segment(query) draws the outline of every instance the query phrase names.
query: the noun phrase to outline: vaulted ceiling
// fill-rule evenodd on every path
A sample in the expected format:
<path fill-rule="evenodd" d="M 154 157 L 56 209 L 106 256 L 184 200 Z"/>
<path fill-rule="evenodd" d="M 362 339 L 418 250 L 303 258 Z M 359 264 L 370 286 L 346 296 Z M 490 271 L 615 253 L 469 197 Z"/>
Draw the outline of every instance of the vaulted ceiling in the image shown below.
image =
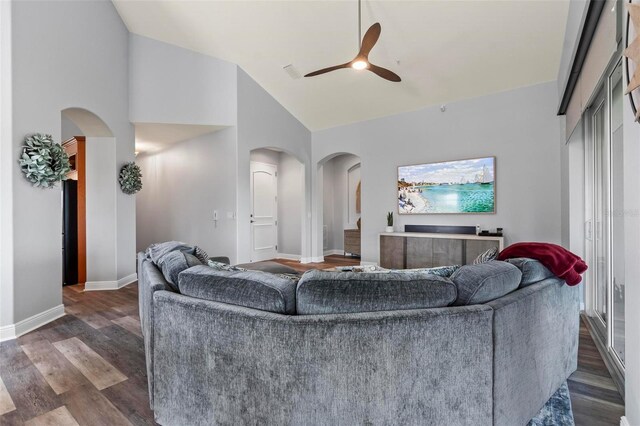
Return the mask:
<path fill-rule="evenodd" d="M 369 72 L 344 69 L 312 78 L 293 78 L 282 68 L 290 64 L 302 75 L 317 69 L 346 62 L 353 58 L 358 50 L 357 1 L 145 1 L 113 0 L 116 8 L 131 32 L 196 51 L 238 64 L 288 110 L 311 130 L 317 130 L 511 89 L 556 79 L 560 58 L 568 10 L 568 0 L 500 0 L 362 1 L 362 33 L 374 22 L 381 22 L 383 34 L 369 57 L 372 62 L 392 70 L 402 77 L 401 83 L 388 82 Z"/>

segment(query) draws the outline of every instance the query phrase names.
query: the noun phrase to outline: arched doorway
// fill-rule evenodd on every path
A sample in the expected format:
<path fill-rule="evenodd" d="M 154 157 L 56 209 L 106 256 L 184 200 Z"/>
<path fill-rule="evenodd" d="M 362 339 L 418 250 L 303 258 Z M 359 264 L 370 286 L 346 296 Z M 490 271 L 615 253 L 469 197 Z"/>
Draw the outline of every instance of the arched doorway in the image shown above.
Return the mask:
<path fill-rule="evenodd" d="M 73 169 L 63 187 L 63 284 L 85 284 L 85 290 L 118 289 L 117 270 L 117 241 L 116 195 L 117 187 L 116 140 L 109 126 L 99 117 L 89 110 L 73 107 L 61 111 L 61 138 L 64 147 L 70 157 Z M 78 273 L 69 273 L 73 267 Z"/>
<path fill-rule="evenodd" d="M 361 166 L 360 157 L 351 153 L 342 152 L 329 155 L 318 162 L 317 184 L 318 192 L 318 215 L 319 223 L 317 241 L 321 246 L 318 250 L 323 256 L 349 256 L 357 258 L 361 257 L 361 202 L 362 186 L 360 170 Z"/>

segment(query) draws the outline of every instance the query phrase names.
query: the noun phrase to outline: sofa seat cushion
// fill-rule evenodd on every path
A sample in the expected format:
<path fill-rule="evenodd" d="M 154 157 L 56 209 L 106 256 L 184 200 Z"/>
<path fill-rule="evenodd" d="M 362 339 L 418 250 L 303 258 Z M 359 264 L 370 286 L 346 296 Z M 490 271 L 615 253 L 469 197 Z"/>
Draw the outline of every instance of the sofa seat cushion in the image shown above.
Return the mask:
<path fill-rule="evenodd" d="M 295 300 L 296 283 L 290 279 L 260 271 L 232 271 L 216 270 L 210 267 L 202 265 L 185 270 L 181 273 L 178 280 L 179 290 L 183 295 L 219 302 L 242 306 L 260 310 L 284 314 L 295 314 L 296 305 Z"/>
<path fill-rule="evenodd" d="M 298 284 L 296 295 L 297 311 L 300 315 L 348 313 L 396 310 L 419 309 L 448 306 L 456 300 L 456 288 L 451 280 L 424 272 L 402 273 L 333 272 L 313 270 L 305 272 Z"/>
<path fill-rule="evenodd" d="M 522 272 L 522 276 L 519 288 L 521 288 L 549 278 L 555 277 L 555 275 L 538 260 L 527 258 L 512 258 L 505 261 L 514 265 Z"/>
<path fill-rule="evenodd" d="M 166 254 L 162 257 L 161 268 L 162 273 L 170 287 L 175 291 L 178 291 L 178 278 L 180 273 L 188 268 L 202 264 L 196 256 L 192 254 L 180 251 L 173 251 Z"/>
<path fill-rule="evenodd" d="M 469 305 L 485 303 L 503 296 L 517 289 L 519 286 L 522 274 L 520 270 L 515 266 L 509 263 L 500 261 L 491 261 L 483 263 L 463 266 L 452 275 L 451 279 L 455 284 L 457 288 L 457 298 L 454 305 Z"/>

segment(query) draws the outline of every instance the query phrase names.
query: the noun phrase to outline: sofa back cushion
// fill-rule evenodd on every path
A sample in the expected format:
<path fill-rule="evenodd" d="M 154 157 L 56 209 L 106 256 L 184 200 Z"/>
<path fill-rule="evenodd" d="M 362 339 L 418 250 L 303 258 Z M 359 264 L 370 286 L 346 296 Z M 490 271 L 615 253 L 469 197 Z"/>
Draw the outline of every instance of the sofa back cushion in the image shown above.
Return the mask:
<path fill-rule="evenodd" d="M 555 276 L 550 270 L 537 260 L 528 258 L 512 258 L 505 261 L 517 267 L 522 272 L 522 276 L 519 288 L 525 287 L 532 284 Z"/>
<path fill-rule="evenodd" d="M 457 270 L 451 277 L 457 288 L 457 298 L 454 305 L 469 305 L 485 303 L 492 300 L 499 298 L 517 289 L 520 283 L 522 274 L 519 269 L 510 263 L 499 261 L 491 261 L 472 265 L 466 265 Z"/>
<path fill-rule="evenodd" d="M 296 305 L 295 300 L 295 291 L 296 285 L 295 281 L 281 276 L 259 271 L 227 271 L 217 270 L 203 265 L 194 267 L 180 273 L 178 283 L 180 293 L 192 297 L 247 307 L 260 310 L 284 314 L 295 314 Z"/>
<path fill-rule="evenodd" d="M 298 315 L 347 313 L 398 310 L 418 309 L 449 306 L 456 298 L 456 287 L 449 279 L 422 272 L 400 273 L 333 272 L 313 270 L 306 272 L 298 283 L 296 298 Z"/>
<path fill-rule="evenodd" d="M 181 272 L 193 266 L 201 265 L 202 264 L 199 259 L 195 257 L 195 255 L 181 251 L 175 250 L 177 251 L 172 251 L 162 256 L 160 269 L 169 285 L 174 291 L 178 291 L 178 277 Z"/>

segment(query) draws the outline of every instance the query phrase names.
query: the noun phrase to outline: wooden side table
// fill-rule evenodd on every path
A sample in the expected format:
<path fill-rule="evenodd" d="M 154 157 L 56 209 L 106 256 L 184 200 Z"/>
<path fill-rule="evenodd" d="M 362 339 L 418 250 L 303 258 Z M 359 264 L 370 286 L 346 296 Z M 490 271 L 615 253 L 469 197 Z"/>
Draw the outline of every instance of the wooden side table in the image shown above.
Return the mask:
<path fill-rule="evenodd" d="M 361 256 L 361 229 L 344 229 L 344 248 L 345 256 L 348 252 L 353 255 Z"/>

